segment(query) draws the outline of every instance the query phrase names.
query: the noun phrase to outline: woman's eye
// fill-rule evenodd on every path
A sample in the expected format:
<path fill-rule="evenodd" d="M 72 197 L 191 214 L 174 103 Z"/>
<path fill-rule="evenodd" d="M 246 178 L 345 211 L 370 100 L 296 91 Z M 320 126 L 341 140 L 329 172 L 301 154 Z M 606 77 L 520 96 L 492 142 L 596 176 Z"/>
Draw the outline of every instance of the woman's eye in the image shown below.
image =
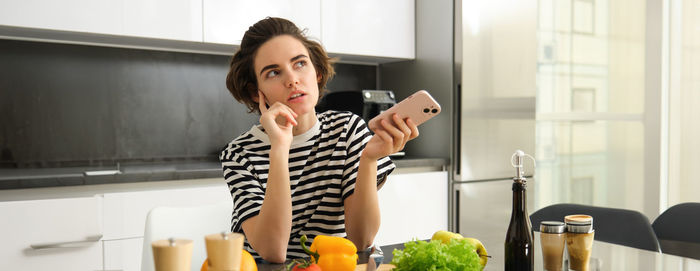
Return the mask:
<path fill-rule="evenodd" d="M 278 72 L 273 70 L 274 71 L 270 71 L 268 72 L 266 77 L 269 78 L 273 77 L 278 75 Z"/>
<path fill-rule="evenodd" d="M 306 66 L 307 62 L 304 60 L 298 62 L 296 62 L 295 65 L 298 69 L 299 68 Z"/>

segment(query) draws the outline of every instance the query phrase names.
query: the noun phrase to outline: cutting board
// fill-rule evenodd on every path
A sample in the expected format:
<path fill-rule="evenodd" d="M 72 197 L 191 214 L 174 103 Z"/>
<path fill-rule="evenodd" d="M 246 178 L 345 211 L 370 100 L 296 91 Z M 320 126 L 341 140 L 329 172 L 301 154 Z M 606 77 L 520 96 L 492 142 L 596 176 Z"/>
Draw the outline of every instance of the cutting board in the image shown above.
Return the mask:
<path fill-rule="evenodd" d="M 387 271 L 391 270 L 396 267 L 395 266 L 390 264 L 381 264 L 377 269 L 377 271 Z M 358 266 L 357 264 L 355 271 L 366 271 L 367 265 L 368 264 L 359 264 Z"/>

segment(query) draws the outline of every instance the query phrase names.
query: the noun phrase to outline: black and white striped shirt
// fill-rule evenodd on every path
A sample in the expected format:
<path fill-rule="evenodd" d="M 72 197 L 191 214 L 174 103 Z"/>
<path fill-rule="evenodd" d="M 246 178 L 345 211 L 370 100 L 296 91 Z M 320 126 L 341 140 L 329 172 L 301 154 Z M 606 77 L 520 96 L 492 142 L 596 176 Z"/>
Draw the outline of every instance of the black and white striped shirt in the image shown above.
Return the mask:
<path fill-rule="evenodd" d="M 318 235 L 346 236 L 344 221 L 344 210 L 343 201 L 354 192 L 361 151 L 372 136 L 365 123 L 360 117 L 349 112 L 326 111 L 317 114 L 318 120 L 311 130 L 293 138 L 289 158 L 290 179 L 292 202 L 292 227 L 287 250 L 287 259 L 307 257 L 299 243 L 301 236 L 305 234 L 311 239 Z M 268 177 L 270 144 L 268 136 L 261 130 L 262 126 L 253 126 L 250 130 L 244 133 L 227 145 L 220 157 L 225 179 L 228 184 L 233 200 L 232 232 L 242 232 L 241 224 L 246 220 L 257 215 L 263 202 Z M 395 166 L 388 156 L 378 160 L 378 186 L 382 183 Z M 246 239 L 244 246 L 254 257 L 259 258 Z"/>

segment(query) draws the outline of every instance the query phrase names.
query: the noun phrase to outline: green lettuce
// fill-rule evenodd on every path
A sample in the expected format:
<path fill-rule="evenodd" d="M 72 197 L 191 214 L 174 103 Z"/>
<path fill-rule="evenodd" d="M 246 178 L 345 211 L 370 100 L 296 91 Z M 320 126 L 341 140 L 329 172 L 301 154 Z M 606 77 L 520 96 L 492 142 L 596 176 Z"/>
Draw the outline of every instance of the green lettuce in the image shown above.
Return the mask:
<path fill-rule="evenodd" d="M 434 240 L 429 242 L 419 240 L 406 242 L 403 250 L 394 250 L 391 264 L 396 265 L 395 271 L 436 271 L 440 270 L 461 271 L 477 271 L 482 270 L 479 257 L 474 246 L 467 241 L 462 239 L 452 239 L 449 244 L 445 244 L 438 240 Z"/>

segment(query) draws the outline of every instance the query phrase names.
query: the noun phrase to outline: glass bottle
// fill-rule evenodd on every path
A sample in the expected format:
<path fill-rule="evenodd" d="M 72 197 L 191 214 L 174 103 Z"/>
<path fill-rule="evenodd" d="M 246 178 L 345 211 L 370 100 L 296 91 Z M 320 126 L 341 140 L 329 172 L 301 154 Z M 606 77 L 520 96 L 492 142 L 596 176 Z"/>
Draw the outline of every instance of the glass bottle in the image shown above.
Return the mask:
<path fill-rule="evenodd" d="M 534 270 L 534 237 L 528 212 L 526 206 L 526 179 L 524 178 L 522 169 L 524 153 L 519 150 L 514 154 L 515 160 L 516 175 L 512 186 L 513 195 L 512 212 L 509 226 L 507 232 L 505 243 L 505 270 L 508 271 L 529 271 Z"/>

